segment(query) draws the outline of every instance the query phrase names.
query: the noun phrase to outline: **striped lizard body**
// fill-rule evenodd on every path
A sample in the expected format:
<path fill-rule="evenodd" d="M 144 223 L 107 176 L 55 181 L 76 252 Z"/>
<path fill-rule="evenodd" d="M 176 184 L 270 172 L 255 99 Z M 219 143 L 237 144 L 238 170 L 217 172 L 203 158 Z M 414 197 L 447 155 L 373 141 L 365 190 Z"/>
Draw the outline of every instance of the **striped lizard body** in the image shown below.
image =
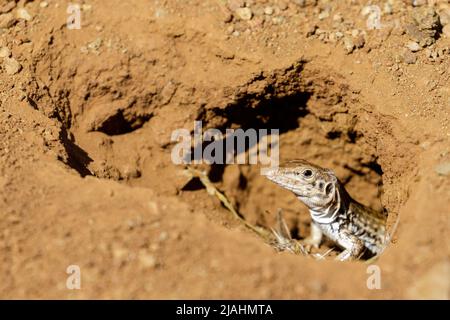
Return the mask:
<path fill-rule="evenodd" d="M 286 163 L 277 168 L 268 169 L 265 173 L 266 177 L 280 186 L 294 193 L 298 199 L 308 207 L 312 219 L 311 230 L 311 235 L 303 241 L 304 245 L 319 247 L 323 234 L 345 250 L 338 255 L 337 259 L 342 261 L 347 260 L 358 259 L 367 250 L 374 255 L 381 253 L 385 246 L 386 232 L 385 226 L 387 217 L 384 213 L 378 212 L 359 203 L 351 197 L 337 178 L 332 170 L 319 167 L 304 160 L 294 160 Z M 286 248 L 286 239 L 283 239 L 283 248 Z M 292 247 L 296 245 L 295 240 L 291 240 Z"/>

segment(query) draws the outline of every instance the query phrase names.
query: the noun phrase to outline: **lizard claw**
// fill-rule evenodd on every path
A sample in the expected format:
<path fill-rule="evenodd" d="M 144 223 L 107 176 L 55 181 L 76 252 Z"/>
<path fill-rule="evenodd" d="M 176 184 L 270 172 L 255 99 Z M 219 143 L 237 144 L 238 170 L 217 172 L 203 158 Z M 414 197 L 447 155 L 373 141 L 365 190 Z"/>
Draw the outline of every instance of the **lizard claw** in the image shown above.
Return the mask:
<path fill-rule="evenodd" d="M 308 253 L 311 252 L 312 248 L 317 249 L 319 248 L 320 242 L 321 241 L 316 241 L 318 240 L 312 237 L 307 237 L 301 241 L 302 244 L 305 248 Z"/>

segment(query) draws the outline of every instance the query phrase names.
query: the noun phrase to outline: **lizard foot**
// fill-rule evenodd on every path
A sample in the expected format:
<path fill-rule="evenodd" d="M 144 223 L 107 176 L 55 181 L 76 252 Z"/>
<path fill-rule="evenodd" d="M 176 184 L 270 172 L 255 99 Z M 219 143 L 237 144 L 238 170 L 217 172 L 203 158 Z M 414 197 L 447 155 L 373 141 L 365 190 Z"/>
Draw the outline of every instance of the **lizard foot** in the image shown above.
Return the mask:
<path fill-rule="evenodd" d="M 301 243 L 307 252 L 310 253 L 312 249 L 313 248 L 318 249 L 320 245 L 321 241 L 320 238 L 318 241 L 318 239 L 311 236 L 309 236 L 301 241 Z"/>
<path fill-rule="evenodd" d="M 322 241 L 323 235 L 321 230 L 313 221 L 311 224 L 311 231 L 309 236 L 302 240 L 302 243 L 309 254 L 312 248 L 318 249 Z"/>

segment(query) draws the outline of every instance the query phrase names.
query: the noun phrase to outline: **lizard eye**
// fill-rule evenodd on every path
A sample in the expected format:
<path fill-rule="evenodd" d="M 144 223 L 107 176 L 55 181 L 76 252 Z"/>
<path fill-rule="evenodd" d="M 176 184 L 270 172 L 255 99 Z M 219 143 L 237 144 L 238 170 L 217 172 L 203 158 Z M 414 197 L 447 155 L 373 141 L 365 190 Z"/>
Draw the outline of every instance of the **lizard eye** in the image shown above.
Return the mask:
<path fill-rule="evenodd" d="M 312 170 L 308 169 L 303 171 L 303 176 L 308 178 L 312 176 L 313 174 Z"/>

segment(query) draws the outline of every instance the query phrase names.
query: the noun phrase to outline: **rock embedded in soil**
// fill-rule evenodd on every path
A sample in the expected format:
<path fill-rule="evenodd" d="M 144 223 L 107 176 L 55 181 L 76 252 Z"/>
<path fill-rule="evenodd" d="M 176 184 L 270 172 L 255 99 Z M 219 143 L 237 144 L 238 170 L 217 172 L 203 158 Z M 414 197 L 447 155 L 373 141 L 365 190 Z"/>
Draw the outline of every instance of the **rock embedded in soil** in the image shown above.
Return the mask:
<path fill-rule="evenodd" d="M 450 24 L 450 8 L 446 8 L 440 12 L 439 15 L 440 23 L 444 26 Z"/>
<path fill-rule="evenodd" d="M 264 9 L 264 13 L 267 15 L 271 15 L 275 12 L 274 11 L 273 7 L 269 7 L 271 6 L 267 7 Z"/>
<path fill-rule="evenodd" d="M 450 24 L 447 24 L 447 25 L 443 27 L 442 31 L 443 35 L 447 38 L 450 38 Z"/>
<path fill-rule="evenodd" d="M 0 58 L 6 58 L 11 56 L 11 52 L 8 47 L 1 47 L 0 50 Z"/>
<path fill-rule="evenodd" d="M 341 14 L 335 14 L 333 17 L 333 21 L 338 22 L 338 23 L 343 22 L 343 18 Z"/>
<path fill-rule="evenodd" d="M 8 13 L 0 15 L 0 28 L 4 28 L 7 29 L 13 26 L 16 21 L 15 17 L 11 13 Z"/>
<path fill-rule="evenodd" d="M 273 17 L 272 19 L 272 23 L 276 25 L 282 24 L 284 21 L 284 17 L 280 16 L 276 17 Z"/>
<path fill-rule="evenodd" d="M 434 9 L 426 7 L 428 8 L 418 8 L 413 11 L 411 20 L 405 27 L 407 33 L 411 39 L 416 42 L 423 47 L 429 46 L 435 43 L 436 39 L 437 33 L 441 26 L 439 19 L 439 17 Z"/>
<path fill-rule="evenodd" d="M 330 14 L 329 10 L 323 10 L 323 12 L 322 10 L 318 16 L 319 20 L 323 20 L 329 17 L 330 15 Z"/>
<path fill-rule="evenodd" d="M 12 58 L 4 58 L 3 63 L 3 67 L 5 71 L 8 75 L 12 75 L 16 74 L 20 71 L 22 67 L 21 65 L 16 59 Z"/>
<path fill-rule="evenodd" d="M 427 0 L 413 0 L 412 3 L 413 6 L 416 7 L 422 6 L 426 4 L 427 2 Z"/>
<path fill-rule="evenodd" d="M 247 21 L 251 20 L 253 16 L 253 14 L 250 8 L 239 8 L 235 10 L 236 15 L 241 19 Z"/>
<path fill-rule="evenodd" d="M 155 268 L 157 265 L 157 261 L 155 257 L 151 254 L 143 252 L 141 252 L 138 257 L 139 261 L 143 267 L 153 269 L 151 268 Z"/>
<path fill-rule="evenodd" d="M 447 163 L 442 163 L 436 166 L 435 169 L 436 173 L 437 173 L 442 176 L 446 176 L 450 175 L 450 162 L 445 162 Z"/>
<path fill-rule="evenodd" d="M 393 9 L 392 5 L 388 2 L 387 1 L 384 5 L 383 10 L 384 13 L 389 15 L 393 13 Z"/>
<path fill-rule="evenodd" d="M 29 20 L 30 22 L 33 18 L 25 8 L 19 8 L 17 11 L 16 15 L 18 19 L 22 19 L 29 22 Z"/>
<path fill-rule="evenodd" d="M 349 54 L 353 52 L 355 48 L 355 45 L 353 41 L 350 37 L 345 37 L 343 42 L 344 48 L 347 54 Z"/>
<path fill-rule="evenodd" d="M 406 46 L 410 51 L 415 52 L 419 51 L 421 48 L 418 43 L 413 41 L 409 41 L 406 45 Z"/>

